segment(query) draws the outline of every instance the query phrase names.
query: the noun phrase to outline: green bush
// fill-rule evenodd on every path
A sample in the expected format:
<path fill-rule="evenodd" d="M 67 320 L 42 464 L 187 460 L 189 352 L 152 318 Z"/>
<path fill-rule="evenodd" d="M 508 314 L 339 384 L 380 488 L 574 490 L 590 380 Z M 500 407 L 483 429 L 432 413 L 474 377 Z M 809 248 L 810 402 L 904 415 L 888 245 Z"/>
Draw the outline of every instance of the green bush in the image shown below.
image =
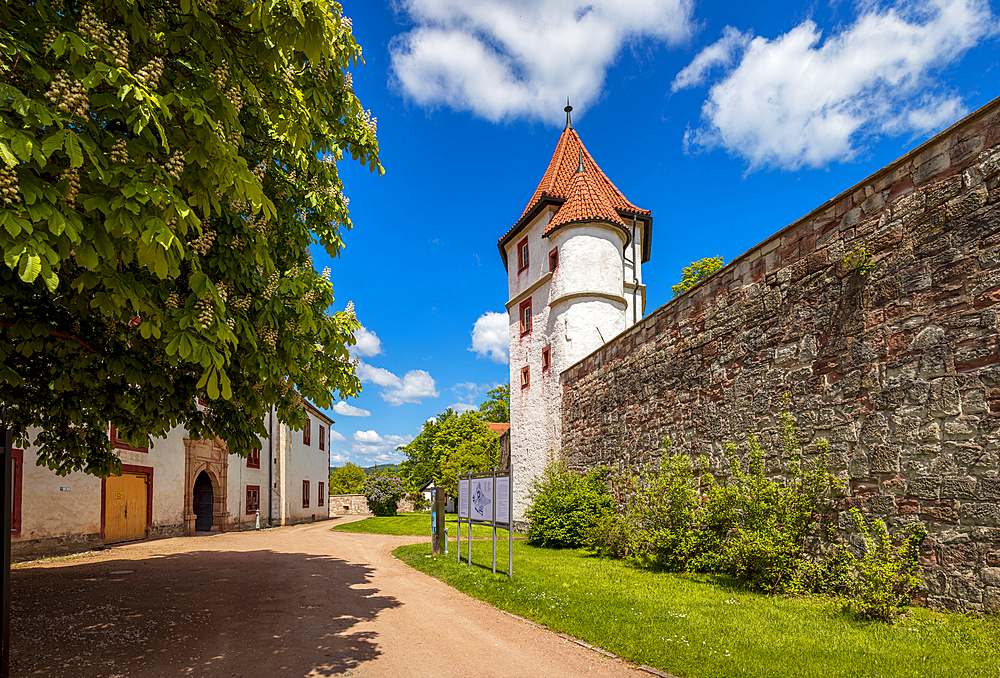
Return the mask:
<path fill-rule="evenodd" d="M 898 539 L 901 543 L 898 547 L 894 546 L 885 523 L 880 519 L 865 520 L 860 511 L 852 509 L 851 514 L 854 525 L 861 536 L 865 550 L 856 566 L 857 574 L 851 593 L 849 607 L 861 617 L 883 621 L 892 621 L 912 599 L 921 582 L 918 572 L 918 559 L 920 546 L 928 534 L 920 523 L 909 523 L 904 526 Z"/>
<path fill-rule="evenodd" d="M 597 522 L 588 535 L 587 545 L 602 554 L 632 559 L 639 564 L 665 570 L 729 574 L 746 582 L 756 590 L 791 592 L 831 590 L 844 583 L 844 564 L 834 561 L 827 565 L 810 561 L 805 554 L 805 542 L 811 531 L 817 530 L 820 501 L 836 482 L 827 469 L 827 441 L 818 441 L 819 453 L 810 465 L 803 463 L 787 398 L 781 417 L 780 451 L 791 479 L 781 482 L 765 476 L 764 452 L 755 433 L 748 435 L 749 453 L 744 467 L 731 444 L 727 449 L 732 475 L 724 482 L 716 482 L 703 462 L 697 470 L 687 455 L 669 454 L 670 440 L 665 440 L 665 457 L 658 471 L 641 475 L 625 474 L 615 480 L 616 493 L 623 498 L 622 515 Z"/>
<path fill-rule="evenodd" d="M 584 475 L 577 474 L 569 470 L 561 460 L 553 458 L 548 464 L 542 476 L 532 481 L 530 496 L 531 504 L 525 515 L 529 522 L 527 537 L 528 544 L 554 548 L 573 548 L 583 546 L 586 538 L 599 524 L 614 517 L 613 501 L 605 483 L 606 472 L 602 469 L 594 469 Z"/>

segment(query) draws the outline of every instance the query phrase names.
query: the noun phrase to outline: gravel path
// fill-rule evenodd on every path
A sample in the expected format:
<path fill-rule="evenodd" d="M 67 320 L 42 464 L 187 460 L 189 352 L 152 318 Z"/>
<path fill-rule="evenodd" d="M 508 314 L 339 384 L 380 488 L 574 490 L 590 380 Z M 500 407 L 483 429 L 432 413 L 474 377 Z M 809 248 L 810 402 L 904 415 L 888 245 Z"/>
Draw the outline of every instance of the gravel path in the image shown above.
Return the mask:
<path fill-rule="evenodd" d="M 411 678 L 415 676 L 478 678 L 595 676 L 649 678 L 646 674 L 468 597 L 392 558 L 391 549 L 418 538 L 332 532 L 333 521 L 254 532 L 219 534 L 126 544 L 72 559 L 26 564 L 12 571 L 12 677 L 78 678 L 178 676 Z"/>

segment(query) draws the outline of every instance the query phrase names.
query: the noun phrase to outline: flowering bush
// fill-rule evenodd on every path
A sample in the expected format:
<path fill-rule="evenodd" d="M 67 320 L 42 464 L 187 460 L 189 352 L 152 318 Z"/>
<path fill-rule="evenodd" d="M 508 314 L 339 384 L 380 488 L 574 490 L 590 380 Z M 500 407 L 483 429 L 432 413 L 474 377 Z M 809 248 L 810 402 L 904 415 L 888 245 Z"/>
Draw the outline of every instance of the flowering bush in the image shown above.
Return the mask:
<path fill-rule="evenodd" d="M 402 479 L 394 475 L 373 473 L 365 479 L 362 491 L 366 498 L 369 510 L 376 516 L 394 516 L 397 512 L 397 501 L 406 495 L 406 490 Z"/>

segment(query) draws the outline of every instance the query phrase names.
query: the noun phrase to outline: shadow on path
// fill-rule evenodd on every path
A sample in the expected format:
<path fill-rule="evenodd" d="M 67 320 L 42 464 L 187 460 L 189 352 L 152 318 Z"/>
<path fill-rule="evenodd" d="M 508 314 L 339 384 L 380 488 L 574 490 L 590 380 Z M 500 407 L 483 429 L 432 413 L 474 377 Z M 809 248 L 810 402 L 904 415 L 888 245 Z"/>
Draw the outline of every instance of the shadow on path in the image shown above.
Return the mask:
<path fill-rule="evenodd" d="M 381 654 L 375 633 L 354 628 L 360 623 L 373 620 L 381 611 L 401 606 L 397 599 L 381 595 L 370 585 L 373 569 L 329 556 L 264 550 L 238 551 L 212 550 L 116 559 L 54 567 L 16 569 L 12 571 L 11 661 L 13 677 L 44 676 L 51 678 L 173 676 L 302 676 L 321 677 L 344 675 Z"/>

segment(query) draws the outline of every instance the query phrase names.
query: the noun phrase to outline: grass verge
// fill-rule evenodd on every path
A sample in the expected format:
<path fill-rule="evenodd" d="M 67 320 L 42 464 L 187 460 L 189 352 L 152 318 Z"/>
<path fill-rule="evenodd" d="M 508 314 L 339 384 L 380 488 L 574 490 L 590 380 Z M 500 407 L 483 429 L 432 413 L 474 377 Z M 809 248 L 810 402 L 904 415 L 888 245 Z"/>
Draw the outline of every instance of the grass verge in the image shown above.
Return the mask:
<path fill-rule="evenodd" d="M 337 531 L 374 534 L 431 536 L 431 513 L 410 513 L 387 517 L 374 517 L 337 526 L 330 529 Z M 455 542 L 458 528 L 457 516 L 453 514 L 446 514 L 445 522 L 449 537 L 449 543 Z M 492 538 L 492 528 L 473 525 L 473 537 Z M 467 538 L 468 534 L 468 525 L 464 523 L 462 532 L 463 544 Z M 498 540 L 507 536 L 506 530 L 497 530 Z M 516 537 L 523 536 L 515 532 Z"/>
<path fill-rule="evenodd" d="M 518 540 L 514 549 L 514 580 L 490 573 L 491 547 L 488 542 L 474 542 L 472 566 L 456 564 L 455 555 L 429 557 L 429 544 L 401 546 L 392 553 L 415 568 L 438 578 L 469 595 L 605 649 L 638 664 L 644 664 L 679 676 L 696 678 L 839 677 L 917 678 L 1000 677 L 1000 618 L 980 619 L 916 608 L 894 626 L 860 621 L 841 611 L 841 602 L 833 599 L 774 597 L 751 593 L 723 577 L 649 572 L 578 550 L 559 551 L 532 547 Z M 507 548 L 498 549 L 497 571 L 507 572 Z"/>

